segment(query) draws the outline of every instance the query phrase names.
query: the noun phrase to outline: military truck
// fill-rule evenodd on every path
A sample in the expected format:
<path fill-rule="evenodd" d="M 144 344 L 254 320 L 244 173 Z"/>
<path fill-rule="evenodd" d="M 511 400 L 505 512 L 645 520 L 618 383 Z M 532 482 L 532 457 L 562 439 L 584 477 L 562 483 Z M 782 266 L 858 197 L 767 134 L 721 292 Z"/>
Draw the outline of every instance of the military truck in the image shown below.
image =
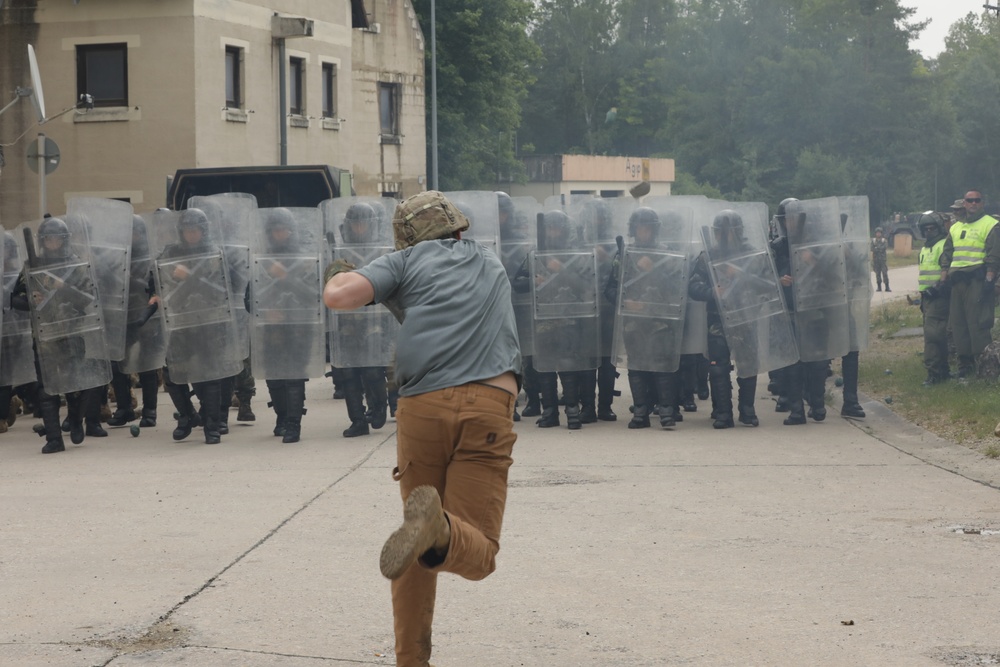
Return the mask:
<path fill-rule="evenodd" d="M 251 194 L 256 197 L 258 206 L 262 208 L 282 207 L 312 207 L 327 199 L 352 195 L 351 176 L 348 171 L 328 165 L 288 165 L 284 166 L 246 166 L 179 169 L 173 176 L 168 178 L 166 203 L 169 209 L 182 210 L 190 197 L 235 192 Z"/>

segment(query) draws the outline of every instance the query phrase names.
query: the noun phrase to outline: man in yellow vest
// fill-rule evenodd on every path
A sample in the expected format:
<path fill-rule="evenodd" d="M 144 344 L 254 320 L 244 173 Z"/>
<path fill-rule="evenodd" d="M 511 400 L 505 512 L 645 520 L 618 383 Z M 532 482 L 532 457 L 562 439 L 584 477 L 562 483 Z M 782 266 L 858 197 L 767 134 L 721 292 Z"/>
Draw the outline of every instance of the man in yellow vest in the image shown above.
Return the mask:
<path fill-rule="evenodd" d="M 925 242 L 919 253 L 918 278 L 918 285 L 921 297 L 920 306 L 923 317 L 924 351 L 924 364 L 927 371 L 927 378 L 922 385 L 930 386 L 947 380 L 950 376 L 948 353 L 949 286 L 946 282 L 942 282 L 940 260 L 948 235 L 942 222 L 936 213 L 927 213 L 920 218 L 918 225 Z"/>
<path fill-rule="evenodd" d="M 995 297 L 994 291 L 995 281 L 1000 268 L 1000 239 L 996 219 L 984 213 L 982 193 L 971 189 L 964 197 L 965 218 L 952 224 L 941 255 L 942 279 L 947 280 L 951 288 L 949 319 L 958 358 L 958 378 L 964 378 L 975 372 L 975 359 L 991 341 L 991 330 L 994 319 Z"/>

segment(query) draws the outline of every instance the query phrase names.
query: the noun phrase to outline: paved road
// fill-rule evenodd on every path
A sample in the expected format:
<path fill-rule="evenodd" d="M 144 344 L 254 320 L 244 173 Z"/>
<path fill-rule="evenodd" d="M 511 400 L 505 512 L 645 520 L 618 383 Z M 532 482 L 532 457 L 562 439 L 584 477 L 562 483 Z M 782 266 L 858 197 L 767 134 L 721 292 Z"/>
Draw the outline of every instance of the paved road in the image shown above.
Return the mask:
<path fill-rule="evenodd" d="M 837 417 L 800 427 L 783 427 L 762 390 L 758 404 L 762 425 L 719 432 L 710 428 L 707 403 L 672 430 L 627 431 L 624 421 L 589 425 L 576 432 L 520 424 L 498 572 L 479 584 L 441 577 L 433 659 L 438 666 L 885 665 L 913 666 L 995 664 L 1000 658 L 1000 465 L 900 421 L 874 401 L 865 405 L 870 418 L 854 424 Z M 236 427 L 220 446 L 171 441 L 169 419 L 134 440 L 124 428 L 58 455 L 42 456 L 28 420 L 18 421 L 0 444 L 0 666 L 89 666 L 312 667 L 323 665 L 391 665 L 392 641 L 388 586 L 376 567 L 380 545 L 399 520 L 398 492 L 388 473 L 394 463 L 393 423 L 367 438 L 339 438 L 348 424 L 343 402 L 330 400 L 327 382 L 310 381 L 303 443 L 285 446 L 271 436 L 263 399 L 256 402 L 259 424 Z M 628 392 L 614 404 L 619 415 L 627 414 Z"/>

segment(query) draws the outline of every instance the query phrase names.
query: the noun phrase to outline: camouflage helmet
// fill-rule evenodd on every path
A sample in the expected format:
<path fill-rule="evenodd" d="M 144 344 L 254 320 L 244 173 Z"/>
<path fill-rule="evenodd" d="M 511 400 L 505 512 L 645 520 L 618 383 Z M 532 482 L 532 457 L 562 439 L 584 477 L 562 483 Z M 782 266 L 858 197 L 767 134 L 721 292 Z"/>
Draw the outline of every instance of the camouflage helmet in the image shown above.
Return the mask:
<path fill-rule="evenodd" d="M 396 209 L 392 220 L 394 241 L 396 250 L 401 250 L 413 246 L 422 241 L 449 238 L 455 233 L 469 229 L 470 222 L 442 192 L 430 190 L 412 196 L 402 201 Z"/>
<path fill-rule="evenodd" d="M 640 225 L 653 227 L 654 232 L 659 232 L 661 225 L 658 215 L 653 209 L 646 207 L 641 207 L 634 210 L 630 216 L 628 223 L 628 234 L 632 237 L 636 236 L 637 229 Z"/>

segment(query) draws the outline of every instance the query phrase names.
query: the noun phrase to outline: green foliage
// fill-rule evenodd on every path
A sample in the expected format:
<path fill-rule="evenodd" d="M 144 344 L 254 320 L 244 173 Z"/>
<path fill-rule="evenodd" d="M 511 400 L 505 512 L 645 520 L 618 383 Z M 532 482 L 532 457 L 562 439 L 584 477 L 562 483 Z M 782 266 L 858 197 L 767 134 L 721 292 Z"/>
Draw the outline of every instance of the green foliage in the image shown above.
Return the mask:
<path fill-rule="evenodd" d="M 521 166 L 515 155 L 514 136 L 521 122 L 521 106 L 532 79 L 527 67 L 540 53 L 527 31 L 535 8 L 530 0 L 436 0 L 438 141 L 439 190 L 452 190 L 474 188 L 495 189 L 498 180 L 521 173 Z M 431 70 L 430 27 L 430 0 L 414 0 L 426 38 L 428 155 L 427 164 L 430 171 L 430 74 Z"/>

